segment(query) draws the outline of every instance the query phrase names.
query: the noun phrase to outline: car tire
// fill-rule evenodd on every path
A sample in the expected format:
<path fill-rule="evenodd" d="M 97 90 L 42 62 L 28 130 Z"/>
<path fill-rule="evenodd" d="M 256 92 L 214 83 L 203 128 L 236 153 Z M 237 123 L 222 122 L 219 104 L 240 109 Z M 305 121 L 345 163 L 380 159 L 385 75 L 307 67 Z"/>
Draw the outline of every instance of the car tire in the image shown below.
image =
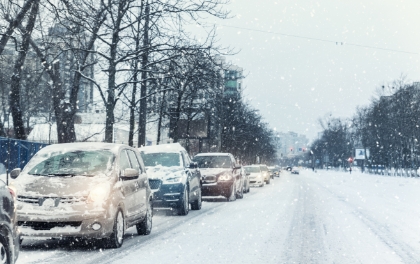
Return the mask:
<path fill-rule="evenodd" d="M 191 209 L 194 210 L 200 210 L 202 206 L 202 195 L 201 190 L 197 191 L 199 192 L 199 196 L 198 196 L 197 200 L 192 203 L 191 204 Z"/>
<path fill-rule="evenodd" d="M 180 202 L 178 209 L 178 215 L 187 215 L 189 212 L 189 191 L 187 186 L 185 186 L 183 196 Z"/>
<path fill-rule="evenodd" d="M 148 235 L 151 233 L 152 227 L 153 210 L 152 205 L 152 201 L 149 201 L 148 204 L 145 217 L 140 223 L 136 224 L 137 234 L 140 235 Z"/>
<path fill-rule="evenodd" d="M 124 220 L 124 216 L 121 209 L 118 209 L 116 215 L 114 219 L 114 223 L 113 230 L 112 234 L 106 240 L 106 244 L 108 248 L 118 248 L 122 246 L 124 238 L 125 225 Z"/>
<path fill-rule="evenodd" d="M 7 241 L 7 239 L 1 235 L 0 236 L 0 263 L 4 263 L 8 264 L 10 263 L 14 263 L 14 260 L 11 260 L 11 256 L 9 248 Z"/>
<path fill-rule="evenodd" d="M 244 188 L 242 184 L 242 187 L 240 191 L 241 192 L 236 193 L 236 198 L 241 199 L 244 197 Z"/>
<path fill-rule="evenodd" d="M 270 184 L 270 177 L 266 182 L 266 184 Z"/>
<path fill-rule="evenodd" d="M 228 202 L 232 202 L 236 200 L 236 187 L 235 183 L 233 183 L 228 196 L 227 195 L 227 200 Z"/>

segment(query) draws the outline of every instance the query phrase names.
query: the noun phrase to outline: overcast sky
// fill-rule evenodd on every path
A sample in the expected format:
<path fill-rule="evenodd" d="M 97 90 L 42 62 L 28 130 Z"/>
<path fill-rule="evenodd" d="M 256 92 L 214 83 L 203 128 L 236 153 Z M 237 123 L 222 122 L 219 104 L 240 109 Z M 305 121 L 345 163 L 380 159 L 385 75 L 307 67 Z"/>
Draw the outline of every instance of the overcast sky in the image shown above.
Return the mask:
<path fill-rule="evenodd" d="M 276 1 L 260 0 L 231 0 L 229 7 L 233 18 L 228 20 L 208 20 L 209 23 L 217 23 L 220 44 L 237 48 L 240 52 L 228 59 L 245 69 L 246 78 L 244 81 L 246 98 L 257 108 L 271 127 L 283 132 L 292 131 L 307 135 L 312 141 L 321 129 L 318 123 L 319 118 L 331 114 L 335 117 L 349 117 L 354 114 L 358 105 L 367 105 L 375 94 L 377 89 L 405 75 L 409 81 L 420 81 L 419 53 L 420 49 L 420 0 L 366 0 L 362 1 L 312 0 L 282 0 Z M 286 36 L 282 34 L 294 35 L 299 37 Z M 258 32 L 258 30 L 271 32 L 273 33 Z M 402 51 L 396 52 L 383 49 Z"/>

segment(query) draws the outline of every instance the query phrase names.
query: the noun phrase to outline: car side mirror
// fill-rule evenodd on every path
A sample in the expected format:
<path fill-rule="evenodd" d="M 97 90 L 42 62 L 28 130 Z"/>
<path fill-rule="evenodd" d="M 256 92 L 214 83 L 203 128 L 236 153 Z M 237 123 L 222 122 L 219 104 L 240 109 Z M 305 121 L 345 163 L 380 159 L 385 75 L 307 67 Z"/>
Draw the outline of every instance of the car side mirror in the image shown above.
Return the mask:
<path fill-rule="evenodd" d="M 189 166 L 190 169 L 194 169 L 198 168 L 198 163 L 196 162 L 191 162 Z"/>
<path fill-rule="evenodd" d="M 139 172 L 135 169 L 129 168 L 126 169 L 121 172 L 121 173 L 120 177 L 123 178 L 132 178 L 137 177 L 139 176 Z"/>
<path fill-rule="evenodd" d="M 16 179 L 20 174 L 21 173 L 21 169 L 20 168 L 16 168 L 14 169 L 10 172 L 10 176 L 12 179 Z"/>

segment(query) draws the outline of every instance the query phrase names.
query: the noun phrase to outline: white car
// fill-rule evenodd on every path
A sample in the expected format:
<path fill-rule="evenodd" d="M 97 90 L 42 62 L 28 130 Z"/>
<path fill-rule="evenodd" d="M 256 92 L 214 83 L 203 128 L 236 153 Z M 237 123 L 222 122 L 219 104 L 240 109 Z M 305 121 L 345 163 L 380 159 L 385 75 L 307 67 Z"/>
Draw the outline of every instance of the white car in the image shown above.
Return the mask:
<path fill-rule="evenodd" d="M 249 178 L 251 186 L 252 185 L 258 185 L 259 187 L 263 187 L 265 179 L 261 170 L 261 169 L 260 165 L 252 165 L 248 166 L 244 166 L 246 173 L 250 173 Z"/>

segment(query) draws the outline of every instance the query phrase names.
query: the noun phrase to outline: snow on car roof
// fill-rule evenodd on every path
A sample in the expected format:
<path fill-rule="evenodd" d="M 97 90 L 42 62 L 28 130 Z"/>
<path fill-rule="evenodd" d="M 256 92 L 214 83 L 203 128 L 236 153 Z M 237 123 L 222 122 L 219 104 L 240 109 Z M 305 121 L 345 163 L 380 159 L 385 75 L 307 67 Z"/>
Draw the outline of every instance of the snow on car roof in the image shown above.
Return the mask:
<path fill-rule="evenodd" d="M 44 152 L 54 152 L 67 151 L 78 150 L 97 149 L 107 149 L 115 153 L 119 151 L 118 150 L 121 146 L 125 146 L 127 145 L 111 143 L 95 142 L 79 142 L 77 143 L 63 143 L 50 145 L 45 147 L 39 151 L 40 154 Z"/>
<path fill-rule="evenodd" d="M 228 156 L 231 154 L 229 153 L 200 153 L 195 156 Z"/>
<path fill-rule="evenodd" d="M 178 143 L 172 143 L 168 144 L 164 144 L 151 146 L 147 146 L 139 148 L 139 151 L 141 151 L 145 153 L 178 153 L 181 151 L 186 150 Z"/>

